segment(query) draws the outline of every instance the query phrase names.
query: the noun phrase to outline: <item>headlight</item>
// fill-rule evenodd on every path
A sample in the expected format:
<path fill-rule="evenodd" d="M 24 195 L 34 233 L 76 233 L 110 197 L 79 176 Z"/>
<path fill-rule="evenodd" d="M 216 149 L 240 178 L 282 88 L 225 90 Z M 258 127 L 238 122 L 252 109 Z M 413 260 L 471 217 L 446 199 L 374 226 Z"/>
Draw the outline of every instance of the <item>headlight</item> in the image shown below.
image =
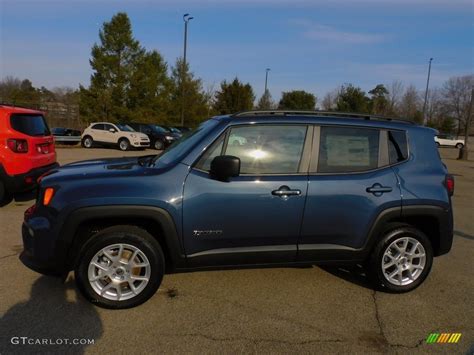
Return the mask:
<path fill-rule="evenodd" d="M 165 136 L 165 139 L 169 140 L 173 140 L 175 138 L 171 136 Z"/>

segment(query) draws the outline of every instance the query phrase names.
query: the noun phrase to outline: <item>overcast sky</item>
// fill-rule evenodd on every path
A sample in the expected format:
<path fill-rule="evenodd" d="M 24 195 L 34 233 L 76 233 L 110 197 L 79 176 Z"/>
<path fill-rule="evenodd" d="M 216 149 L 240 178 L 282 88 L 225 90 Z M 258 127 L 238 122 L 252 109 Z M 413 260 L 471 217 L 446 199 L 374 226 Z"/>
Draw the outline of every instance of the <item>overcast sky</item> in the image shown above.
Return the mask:
<path fill-rule="evenodd" d="M 98 29 L 117 12 L 124 11 L 130 16 L 135 37 L 148 49 L 157 49 L 171 65 L 182 54 L 183 30 L 182 14 L 188 12 L 195 16 L 189 27 L 188 59 L 195 74 L 203 79 L 205 87 L 236 76 L 253 86 L 258 96 L 264 91 L 265 68 L 270 67 L 269 87 L 274 98 L 279 98 L 282 90 L 302 89 L 312 92 L 321 97 L 328 91 L 344 83 L 352 83 L 368 91 L 379 83 L 389 83 L 397 79 L 424 89 L 429 58 L 434 57 L 432 72 L 433 87 L 439 85 L 450 76 L 474 73 L 474 17 L 473 2 L 469 0 L 292 0 L 154 0 L 64 0 L 60 1 L 0 0 L 0 78 L 9 75 L 32 80 L 34 85 L 47 87 L 88 85 L 91 72 L 88 60 L 92 44 L 98 41 Z"/>

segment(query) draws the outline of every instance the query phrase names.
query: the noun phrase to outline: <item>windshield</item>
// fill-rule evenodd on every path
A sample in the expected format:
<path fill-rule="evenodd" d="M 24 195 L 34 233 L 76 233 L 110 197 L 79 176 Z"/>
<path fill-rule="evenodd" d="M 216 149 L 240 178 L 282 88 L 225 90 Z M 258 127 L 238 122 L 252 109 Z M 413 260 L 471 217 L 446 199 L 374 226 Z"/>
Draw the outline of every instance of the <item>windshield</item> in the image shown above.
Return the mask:
<path fill-rule="evenodd" d="M 153 125 L 152 127 L 154 131 L 158 132 L 159 133 L 165 133 L 169 132 L 168 130 L 161 126 L 157 125 Z"/>
<path fill-rule="evenodd" d="M 187 132 L 183 137 L 171 145 L 162 155 L 158 156 L 155 159 L 157 166 L 160 167 L 171 163 L 181 158 L 185 154 L 197 143 L 210 131 L 220 122 L 214 119 L 210 119 L 200 124 L 197 129 L 191 132 Z"/>
<path fill-rule="evenodd" d="M 136 131 L 133 128 L 127 125 L 123 124 L 116 124 L 116 125 L 120 131 L 132 132 Z"/>
<path fill-rule="evenodd" d="M 172 127 L 169 128 L 171 132 L 181 134 L 182 132 L 176 128 Z"/>

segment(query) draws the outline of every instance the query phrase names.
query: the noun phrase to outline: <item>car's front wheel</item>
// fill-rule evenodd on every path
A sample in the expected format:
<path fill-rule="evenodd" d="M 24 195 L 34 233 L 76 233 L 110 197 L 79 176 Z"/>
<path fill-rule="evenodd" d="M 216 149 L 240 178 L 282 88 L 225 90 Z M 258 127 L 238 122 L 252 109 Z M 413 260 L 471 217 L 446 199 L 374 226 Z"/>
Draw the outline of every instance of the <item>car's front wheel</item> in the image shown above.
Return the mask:
<path fill-rule="evenodd" d="M 146 231 L 140 228 L 132 226 L 114 226 L 101 231 L 85 246 L 79 263 L 75 271 L 76 282 L 79 289 L 88 300 L 101 307 L 118 309 L 134 307 L 143 303 L 153 296 L 160 285 L 164 274 L 164 255 L 158 242 Z"/>
<path fill-rule="evenodd" d="M 120 139 L 120 140 L 118 144 L 119 145 L 119 149 L 123 151 L 126 151 L 130 149 L 130 143 L 128 139 L 124 138 Z"/>
<path fill-rule="evenodd" d="M 461 143 L 457 143 L 455 147 L 458 149 L 462 149 L 464 145 Z"/>
<path fill-rule="evenodd" d="M 390 228 L 376 246 L 371 256 L 368 267 L 368 272 L 375 284 L 382 289 L 390 292 L 399 293 L 407 292 L 412 290 L 419 286 L 426 278 L 430 272 L 433 260 L 433 252 L 431 243 L 425 234 L 412 226 L 399 224 Z"/>
<path fill-rule="evenodd" d="M 157 139 L 154 144 L 155 151 L 156 150 L 163 150 L 164 148 L 164 143 L 160 140 Z"/>

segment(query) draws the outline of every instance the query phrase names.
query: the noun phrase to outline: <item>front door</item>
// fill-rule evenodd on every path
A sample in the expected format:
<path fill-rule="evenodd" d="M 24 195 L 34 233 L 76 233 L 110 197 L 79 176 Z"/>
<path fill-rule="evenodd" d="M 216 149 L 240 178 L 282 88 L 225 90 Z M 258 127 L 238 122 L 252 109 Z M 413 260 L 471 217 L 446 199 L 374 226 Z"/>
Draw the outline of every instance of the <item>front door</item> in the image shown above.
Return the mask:
<path fill-rule="evenodd" d="M 228 129 L 208 150 L 192 169 L 185 182 L 183 212 L 183 226 L 184 244 L 189 265 L 194 266 L 253 264 L 294 261 L 296 257 L 296 247 L 301 224 L 308 181 L 307 172 L 303 156 L 311 144 L 305 144 L 310 129 L 305 125 L 277 125 L 261 124 L 234 126 Z M 220 154 L 238 156 L 241 160 L 241 174 L 227 182 L 215 180 L 209 175 L 210 163 L 214 157 Z"/>

